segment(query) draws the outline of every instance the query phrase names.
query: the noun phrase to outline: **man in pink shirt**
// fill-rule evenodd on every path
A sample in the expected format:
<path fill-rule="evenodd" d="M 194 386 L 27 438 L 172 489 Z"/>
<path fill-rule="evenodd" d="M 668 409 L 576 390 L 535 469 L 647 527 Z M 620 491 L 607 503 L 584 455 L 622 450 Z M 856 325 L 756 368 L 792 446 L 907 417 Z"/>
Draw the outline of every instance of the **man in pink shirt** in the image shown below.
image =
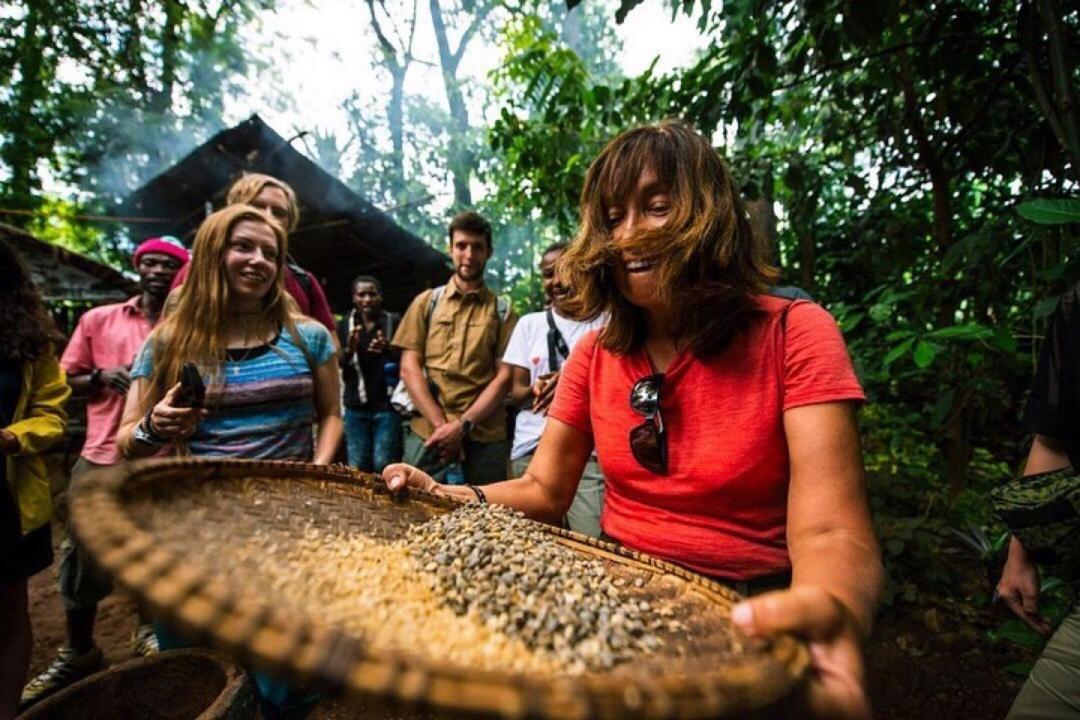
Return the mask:
<path fill-rule="evenodd" d="M 74 393 L 87 398 L 87 427 L 85 444 L 71 474 L 72 483 L 91 468 L 114 464 L 122 459 L 116 445 L 116 435 L 130 382 L 128 371 L 134 357 L 158 319 L 174 278 L 189 259 L 188 251 L 178 243 L 154 237 L 142 243 L 133 254 L 133 265 L 140 277 L 141 293 L 125 302 L 94 308 L 82 316 L 61 358 L 61 363 Z M 112 590 L 108 579 L 100 576 L 68 533 L 61 546 L 59 588 L 66 612 L 68 641 L 47 669 L 27 684 L 22 696 L 21 710 L 101 668 L 103 655 L 92 637 L 97 606 Z M 155 651 L 152 629 L 148 625 L 137 628 L 132 640 L 134 652 L 141 654 Z"/>

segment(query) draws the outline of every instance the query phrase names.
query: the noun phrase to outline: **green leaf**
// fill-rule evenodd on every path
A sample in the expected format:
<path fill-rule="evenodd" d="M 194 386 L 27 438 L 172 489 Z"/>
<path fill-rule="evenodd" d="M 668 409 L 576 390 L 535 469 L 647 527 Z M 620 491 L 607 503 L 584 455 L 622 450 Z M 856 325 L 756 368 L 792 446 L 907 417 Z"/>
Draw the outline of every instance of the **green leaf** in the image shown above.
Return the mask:
<path fill-rule="evenodd" d="M 842 316 L 840 323 L 841 330 L 845 335 L 856 328 L 865 316 L 865 313 L 859 312 L 858 312 Z"/>
<path fill-rule="evenodd" d="M 941 426 L 952 409 L 955 401 L 956 393 L 956 389 L 951 387 L 942 393 L 935 404 L 932 421 L 933 426 L 937 427 Z"/>
<path fill-rule="evenodd" d="M 1058 302 L 1058 298 L 1056 297 L 1045 299 L 1037 303 L 1034 309 L 1034 316 L 1037 318 L 1042 318 L 1051 315 L 1056 309 Z"/>
<path fill-rule="evenodd" d="M 869 314 L 871 318 L 874 322 L 881 323 L 890 317 L 892 313 L 892 306 L 884 303 L 878 303 L 870 307 Z"/>
<path fill-rule="evenodd" d="M 1050 281 L 1057 281 L 1063 278 L 1069 269 L 1069 264 L 1066 262 L 1060 262 L 1045 268 L 1039 271 L 1039 276 L 1044 279 Z"/>
<path fill-rule="evenodd" d="M 1021 621 L 1017 620 L 1007 622 L 997 629 L 994 634 L 997 639 L 1004 640 L 1023 647 L 1035 649 L 1043 647 L 1044 639 L 1030 627 Z"/>
<path fill-rule="evenodd" d="M 625 20 L 629 12 L 643 2 L 643 0 L 621 0 L 620 5 L 615 14 L 616 23 L 621 25 Z"/>
<path fill-rule="evenodd" d="M 897 538 L 890 538 L 885 543 L 885 547 L 889 555 L 895 556 L 901 554 L 905 547 L 904 541 Z"/>
<path fill-rule="evenodd" d="M 1018 342 L 1015 336 L 1007 329 L 1003 328 L 999 328 L 989 340 L 991 345 L 1007 352 L 1015 352 L 1018 347 Z"/>
<path fill-rule="evenodd" d="M 1065 586 L 1065 582 L 1062 579 L 1055 576 L 1047 576 L 1042 579 L 1040 590 L 1040 595 L 1045 595 Z"/>
<path fill-rule="evenodd" d="M 986 339 L 993 335 L 994 331 L 990 328 L 979 323 L 973 322 L 938 329 L 931 332 L 928 336 L 938 339 L 967 340 L 979 340 Z"/>
<path fill-rule="evenodd" d="M 931 364 L 936 356 L 938 350 L 937 346 L 924 340 L 920 340 L 915 350 L 913 358 L 917 367 L 924 369 Z"/>
<path fill-rule="evenodd" d="M 1080 198 L 1064 198 L 1056 199 L 1043 198 L 1024 202 L 1017 206 L 1017 212 L 1024 218 L 1039 224 L 1050 225 L 1080 222 Z"/>
<path fill-rule="evenodd" d="M 1009 664 L 1003 668 L 1004 671 L 1010 674 L 1026 678 L 1030 673 L 1033 667 L 1033 663 L 1025 661 L 1019 661 Z"/>
<path fill-rule="evenodd" d="M 909 338 L 892 349 L 886 356 L 883 361 L 883 365 L 886 369 L 894 362 L 901 357 L 907 354 L 914 343 L 914 338 Z"/>

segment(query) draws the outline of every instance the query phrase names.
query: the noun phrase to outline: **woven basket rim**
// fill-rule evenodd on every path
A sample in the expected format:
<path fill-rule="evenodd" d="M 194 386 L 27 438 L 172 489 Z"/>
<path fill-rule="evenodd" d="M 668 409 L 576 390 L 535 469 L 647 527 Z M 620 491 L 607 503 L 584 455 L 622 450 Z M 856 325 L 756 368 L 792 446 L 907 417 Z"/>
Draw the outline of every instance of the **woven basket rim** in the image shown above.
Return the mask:
<path fill-rule="evenodd" d="M 230 587 L 224 593 L 206 594 L 213 577 L 204 566 L 188 562 L 171 548 L 158 546 L 153 535 L 137 526 L 124 507 L 123 494 L 164 474 L 187 470 L 200 477 L 283 477 L 364 486 L 378 494 L 392 495 L 380 478 L 345 466 L 226 458 L 152 458 L 91 470 L 70 487 L 70 510 L 74 535 L 117 583 L 139 597 L 154 614 L 166 618 L 193 635 L 250 663 L 328 688 L 359 694 L 392 694 L 408 702 L 418 702 L 463 712 L 485 712 L 513 716 L 582 718 L 591 717 L 706 717 L 761 708 L 781 699 L 805 679 L 810 657 L 804 643 L 788 635 L 773 638 L 768 653 L 733 659 L 714 671 L 687 676 L 636 676 L 528 677 L 501 671 L 474 670 L 384 648 L 366 647 L 361 641 L 310 614 L 287 614 Z M 565 544 L 583 546 L 588 554 L 612 556 L 623 563 L 646 565 L 650 571 L 675 575 L 727 610 L 742 598 L 730 588 L 670 562 L 564 529 L 537 522 L 540 528 Z M 456 499 L 411 489 L 398 496 L 449 509 L 464 504 Z M 222 630 L 227 619 L 231 631 Z"/>

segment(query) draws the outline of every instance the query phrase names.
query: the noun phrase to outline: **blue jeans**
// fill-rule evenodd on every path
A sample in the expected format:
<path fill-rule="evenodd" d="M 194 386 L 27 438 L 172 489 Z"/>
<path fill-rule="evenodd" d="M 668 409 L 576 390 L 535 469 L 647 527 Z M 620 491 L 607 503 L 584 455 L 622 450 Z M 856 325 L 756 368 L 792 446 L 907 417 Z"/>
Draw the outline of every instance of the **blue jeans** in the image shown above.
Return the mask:
<path fill-rule="evenodd" d="M 400 415 L 392 410 L 371 410 L 345 407 L 343 415 L 348 464 L 368 472 L 380 472 L 386 465 L 399 461 L 401 456 L 402 420 Z"/>

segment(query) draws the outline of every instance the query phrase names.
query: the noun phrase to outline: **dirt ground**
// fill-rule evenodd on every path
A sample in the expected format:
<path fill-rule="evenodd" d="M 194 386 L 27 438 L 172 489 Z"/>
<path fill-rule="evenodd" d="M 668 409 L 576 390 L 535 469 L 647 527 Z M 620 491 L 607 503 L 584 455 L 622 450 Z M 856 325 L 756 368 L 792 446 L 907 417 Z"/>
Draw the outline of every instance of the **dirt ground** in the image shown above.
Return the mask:
<path fill-rule="evenodd" d="M 982 629 L 943 608 L 914 617 L 889 617 L 880 621 L 867 651 L 868 678 L 876 717 L 880 720 L 947 718 L 954 720 L 995 720 L 1004 717 L 1022 682 L 1001 669 L 1019 659 L 1014 651 L 994 650 L 981 637 Z M 29 586 L 31 617 L 35 635 L 30 672 L 31 677 L 44 668 L 64 641 L 64 614 L 56 583 L 57 563 L 31 579 Z M 95 636 L 109 665 L 130 659 L 129 640 L 136 623 L 134 603 L 116 593 L 100 604 Z M 374 706 L 357 711 L 331 699 L 320 704 L 310 716 L 311 720 L 342 720 L 359 717 L 381 720 L 430 720 L 431 713 L 414 713 Z M 983 627 L 1004 619 L 1004 615 L 980 618 Z M 58 523 L 54 523 L 54 547 L 59 545 Z"/>

